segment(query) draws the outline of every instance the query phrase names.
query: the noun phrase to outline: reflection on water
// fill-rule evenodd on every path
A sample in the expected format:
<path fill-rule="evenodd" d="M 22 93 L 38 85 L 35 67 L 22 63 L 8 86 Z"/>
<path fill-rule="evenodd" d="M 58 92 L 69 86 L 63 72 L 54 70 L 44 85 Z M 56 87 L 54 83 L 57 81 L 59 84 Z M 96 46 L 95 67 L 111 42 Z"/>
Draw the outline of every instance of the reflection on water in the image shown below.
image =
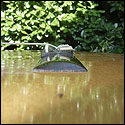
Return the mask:
<path fill-rule="evenodd" d="M 1 123 L 30 123 L 28 124 L 37 123 L 72 123 L 76 124 L 81 123 L 120 123 L 124 123 L 124 64 L 123 55 L 113 55 L 85 53 L 77 53 L 76 55 L 87 68 L 89 72 L 79 73 L 33 73 L 32 69 L 39 59 L 41 53 L 28 51 L 22 52 L 8 52 L 3 51 L 1 57 Z"/>

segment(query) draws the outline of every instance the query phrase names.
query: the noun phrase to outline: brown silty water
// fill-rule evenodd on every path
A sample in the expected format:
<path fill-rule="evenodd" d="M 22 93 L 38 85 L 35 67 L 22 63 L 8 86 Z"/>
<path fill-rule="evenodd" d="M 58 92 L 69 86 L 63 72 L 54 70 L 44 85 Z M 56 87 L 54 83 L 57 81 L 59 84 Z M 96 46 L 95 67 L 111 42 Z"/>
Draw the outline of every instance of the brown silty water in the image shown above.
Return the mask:
<path fill-rule="evenodd" d="M 76 53 L 75 55 L 84 65 L 88 70 L 88 72 L 78 73 L 36 73 L 32 72 L 33 68 L 38 61 L 41 55 L 41 51 L 2 51 L 1 58 L 1 123 L 4 124 L 4 123 L 15 124 L 13 123 L 21 124 L 25 123 L 30 124 L 38 123 L 45 124 L 43 123 L 52 124 L 57 124 L 55 123 L 64 124 L 68 123 L 79 124 L 96 124 L 117 124 L 124 124 L 124 55 L 120 54 L 108 54 L 86 53 Z"/>

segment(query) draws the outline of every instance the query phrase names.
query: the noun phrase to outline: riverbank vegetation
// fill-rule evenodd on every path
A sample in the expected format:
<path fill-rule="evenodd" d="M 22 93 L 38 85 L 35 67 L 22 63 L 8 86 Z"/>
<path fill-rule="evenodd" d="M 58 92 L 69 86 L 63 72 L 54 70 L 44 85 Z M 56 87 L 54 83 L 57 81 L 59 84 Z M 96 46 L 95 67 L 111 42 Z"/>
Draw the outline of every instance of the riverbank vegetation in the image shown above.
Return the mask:
<path fill-rule="evenodd" d="M 1 42 L 9 42 L 14 43 L 12 42 L 23 43 L 39 43 L 44 42 L 49 43 L 54 45 L 67 44 L 71 45 L 76 51 L 98 52 L 117 53 L 124 53 L 124 1 L 100 1 L 102 2 L 96 1 L 1 1 Z M 9 49 L 17 49 L 21 50 L 34 49 L 41 49 L 41 46 L 37 46 L 20 45 L 16 46 L 8 45 L 1 45 L 2 50 Z"/>

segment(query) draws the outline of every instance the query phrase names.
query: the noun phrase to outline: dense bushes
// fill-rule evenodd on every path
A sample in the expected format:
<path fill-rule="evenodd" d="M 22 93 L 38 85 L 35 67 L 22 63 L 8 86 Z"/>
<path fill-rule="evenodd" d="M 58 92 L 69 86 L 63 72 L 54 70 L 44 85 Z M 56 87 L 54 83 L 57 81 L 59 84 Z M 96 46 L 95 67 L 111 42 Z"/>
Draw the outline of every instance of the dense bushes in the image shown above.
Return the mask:
<path fill-rule="evenodd" d="M 112 2 L 114 1 L 109 1 L 110 9 L 110 14 L 117 12 L 120 20 L 114 21 L 108 20 L 105 16 L 105 10 L 97 10 L 98 4 L 92 1 L 5 1 L 1 3 L 3 7 L 1 15 L 1 42 L 26 42 L 24 43 L 32 42 L 46 42 L 50 43 L 54 45 L 64 44 L 68 43 L 68 44 L 73 46 L 76 50 L 80 51 L 103 52 L 108 52 L 123 53 L 124 49 L 124 34 L 123 36 L 124 28 L 124 16 L 121 14 L 124 14 L 124 2 L 120 1 Z M 34 48 L 31 46 L 21 46 L 17 49 L 37 49 L 41 46 L 35 46 Z M 5 49 L 8 45 L 4 45 L 2 49 Z"/>

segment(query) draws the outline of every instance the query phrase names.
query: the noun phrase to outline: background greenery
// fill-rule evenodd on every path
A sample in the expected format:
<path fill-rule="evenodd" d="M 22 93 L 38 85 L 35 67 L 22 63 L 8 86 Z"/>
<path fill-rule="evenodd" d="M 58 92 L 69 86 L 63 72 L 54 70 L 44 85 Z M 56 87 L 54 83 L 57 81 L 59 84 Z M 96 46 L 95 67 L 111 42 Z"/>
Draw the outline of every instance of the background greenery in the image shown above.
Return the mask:
<path fill-rule="evenodd" d="M 68 44 L 72 46 L 78 51 L 100 52 L 115 53 L 124 53 L 124 1 L 100 1 L 102 2 L 96 1 L 1 1 L 1 42 L 17 42 L 22 43 L 45 42 L 53 44 L 53 45 Z M 7 49 L 41 49 L 41 46 L 31 46 L 21 45 L 15 46 L 5 45 L 1 45 L 2 50 Z"/>

